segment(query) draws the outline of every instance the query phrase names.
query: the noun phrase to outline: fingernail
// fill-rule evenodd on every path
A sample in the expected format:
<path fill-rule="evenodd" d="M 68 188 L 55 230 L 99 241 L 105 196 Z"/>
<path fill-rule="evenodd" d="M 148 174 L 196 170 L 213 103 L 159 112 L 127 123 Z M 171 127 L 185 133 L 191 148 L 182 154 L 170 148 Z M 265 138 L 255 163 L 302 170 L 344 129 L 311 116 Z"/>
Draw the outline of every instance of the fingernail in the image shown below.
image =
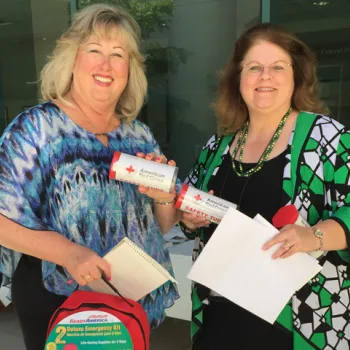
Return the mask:
<path fill-rule="evenodd" d="M 157 156 L 155 160 L 158 161 L 161 159 L 158 157 Z"/>
<path fill-rule="evenodd" d="M 110 277 L 108 277 L 108 281 L 111 281 L 112 278 Z"/>
<path fill-rule="evenodd" d="M 67 282 L 68 285 L 72 285 L 74 282 L 74 280 L 73 279 L 69 279 Z"/>

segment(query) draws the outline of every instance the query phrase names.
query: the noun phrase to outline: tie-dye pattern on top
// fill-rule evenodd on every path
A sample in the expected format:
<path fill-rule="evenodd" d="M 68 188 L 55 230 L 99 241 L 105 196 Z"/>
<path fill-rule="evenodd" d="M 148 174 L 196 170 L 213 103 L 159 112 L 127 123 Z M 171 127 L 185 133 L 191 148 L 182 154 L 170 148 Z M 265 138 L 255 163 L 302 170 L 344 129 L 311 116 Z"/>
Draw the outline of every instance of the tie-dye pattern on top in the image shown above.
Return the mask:
<path fill-rule="evenodd" d="M 0 140 L 0 213 L 23 226 L 35 230 L 49 230 L 58 232 L 74 242 L 87 246 L 102 256 L 114 247 L 126 235 L 154 258 L 173 275 L 170 257 L 153 211 L 152 199 L 138 192 L 137 186 L 109 179 L 109 167 L 115 150 L 134 155 L 138 152 L 161 154 L 160 149 L 148 127 L 136 119 L 130 123 L 122 122 L 117 129 L 109 133 L 109 146 L 105 146 L 91 133 L 75 124 L 59 107 L 49 101 L 21 113 L 6 129 Z M 171 306 L 178 297 L 177 289 L 172 283 L 168 282 L 140 301 L 148 314 L 151 327 L 156 328 L 164 318 L 164 309 Z M 68 296 L 77 288 L 77 284 L 67 284 L 70 277 L 65 268 L 43 260 L 42 265 L 43 283 L 48 290 L 57 294 Z M 22 254 L 0 246 L 0 271 L 3 275 L 2 285 L 10 286 L 12 276 Z"/>

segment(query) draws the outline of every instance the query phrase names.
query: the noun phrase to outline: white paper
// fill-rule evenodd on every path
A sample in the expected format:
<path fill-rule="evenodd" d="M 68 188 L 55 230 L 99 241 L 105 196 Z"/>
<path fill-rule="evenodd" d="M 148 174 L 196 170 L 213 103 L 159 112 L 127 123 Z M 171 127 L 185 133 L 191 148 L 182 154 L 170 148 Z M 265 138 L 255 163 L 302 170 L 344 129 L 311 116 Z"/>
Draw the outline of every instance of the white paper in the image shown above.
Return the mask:
<path fill-rule="evenodd" d="M 277 229 L 272 225 L 265 219 L 260 215 L 259 214 L 253 219 L 256 221 L 268 228 L 269 228 L 274 231 L 274 232 L 273 236 L 279 233 L 279 230 Z M 315 273 L 316 275 L 322 268 L 318 262 L 317 257 L 312 255 L 308 253 L 296 253 L 295 256 L 310 256 L 311 258 L 312 259 L 305 258 L 301 258 L 304 259 L 307 263 L 308 259 L 310 261 L 317 262 L 318 265 L 320 270 Z M 308 271 L 306 271 L 305 275 L 305 279 L 300 278 L 300 285 L 296 287 L 295 291 L 297 291 L 305 285 L 314 275 L 310 278 L 309 277 Z M 289 272 L 294 274 L 300 277 L 300 273 L 304 273 L 299 271 L 299 266 L 300 265 L 296 266 L 293 264 L 290 269 Z M 285 264 L 284 263 L 283 261 L 287 261 L 288 265 L 289 263 L 287 258 L 287 260 L 283 259 L 278 259 L 281 260 L 281 264 Z M 275 248 L 275 250 L 273 251 L 275 251 L 279 248 Z M 294 259 L 292 255 L 291 259 Z M 300 259 L 299 257 L 300 262 L 302 262 Z"/>
<path fill-rule="evenodd" d="M 261 249 L 264 243 L 275 235 L 278 231 L 260 217 L 255 221 L 238 211 L 230 208 L 191 269 L 188 278 L 206 286 L 211 289 L 270 323 L 274 322 L 292 295 L 306 283 L 322 269 L 317 260 L 305 253 L 298 253 L 286 259 L 273 260 L 272 256 L 279 246 L 273 247 L 266 252 Z"/>
<path fill-rule="evenodd" d="M 175 283 L 177 283 L 167 270 L 162 267 L 157 261 L 152 258 L 127 238 L 124 238 L 121 242 L 104 257 L 110 264 L 112 268 L 111 284 L 116 288 L 122 296 L 137 301 L 162 285 L 169 280 Z M 102 279 L 89 283 L 89 287 L 97 292 L 117 295 Z"/>

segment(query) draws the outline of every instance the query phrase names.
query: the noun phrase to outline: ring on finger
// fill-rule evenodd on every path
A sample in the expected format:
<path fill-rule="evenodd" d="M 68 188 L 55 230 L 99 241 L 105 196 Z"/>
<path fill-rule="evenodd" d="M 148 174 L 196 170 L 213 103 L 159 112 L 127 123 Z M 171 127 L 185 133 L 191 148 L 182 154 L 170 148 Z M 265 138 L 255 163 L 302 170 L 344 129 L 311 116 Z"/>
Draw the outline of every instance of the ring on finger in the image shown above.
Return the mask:
<path fill-rule="evenodd" d="M 89 274 L 83 277 L 83 279 L 87 281 L 87 282 L 92 279 L 92 276 Z"/>
<path fill-rule="evenodd" d="M 291 246 L 287 240 L 286 240 L 283 245 L 284 245 L 284 246 L 288 251 L 291 247 Z"/>

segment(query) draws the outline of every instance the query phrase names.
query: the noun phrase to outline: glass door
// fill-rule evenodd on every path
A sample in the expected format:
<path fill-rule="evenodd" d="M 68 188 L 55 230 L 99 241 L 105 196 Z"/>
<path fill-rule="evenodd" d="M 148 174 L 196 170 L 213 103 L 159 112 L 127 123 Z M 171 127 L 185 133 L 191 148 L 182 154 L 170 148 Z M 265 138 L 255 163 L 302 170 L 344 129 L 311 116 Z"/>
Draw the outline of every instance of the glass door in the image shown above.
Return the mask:
<path fill-rule="evenodd" d="M 47 57 L 51 52 L 58 38 L 68 26 L 71 14 L 76 10 L 76 0 L 59 0 L 55 1 L 39 0 L 12 0 L 10 1 L 0 1 L 0 136 L 8 123 L 22 111 L 38 103 L 40 99 L 40 72 L 44 65 Z"/>
<path fill-rule="evenodd" d="M 262 20 L 266 22 L 272 22 L 283 26 L 294 33 L 307 44 L 316 53 L 318 64 L 318 77 L 320 85 L 320 95 L 327 106 L 330 110 L 330 115 L 344 124 L 350 125 L 350 2 L 347 0 L 331 0 L 325 1 L 309 0 L 262 0 Z"/>

